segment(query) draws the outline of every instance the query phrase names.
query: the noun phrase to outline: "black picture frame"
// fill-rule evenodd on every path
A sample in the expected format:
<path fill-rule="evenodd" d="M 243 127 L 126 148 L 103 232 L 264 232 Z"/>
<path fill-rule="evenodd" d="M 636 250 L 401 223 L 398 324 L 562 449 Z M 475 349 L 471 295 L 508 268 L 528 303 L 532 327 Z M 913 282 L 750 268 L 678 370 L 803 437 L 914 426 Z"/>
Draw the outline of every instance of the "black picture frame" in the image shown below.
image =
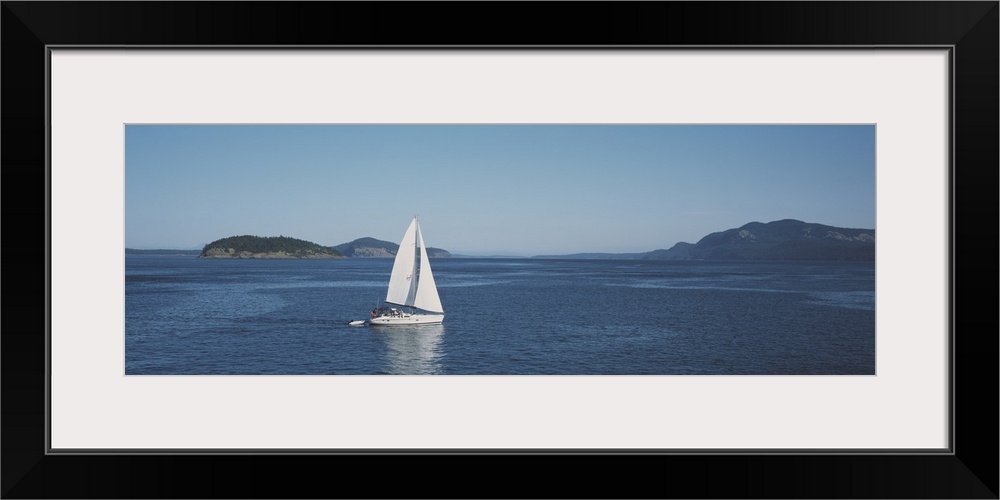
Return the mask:
<path fill-rule="evenodd" d="M 0 155 L 6 183 L 3 221 L 9 235 L 1 250 L 8 267 L 2 342 L 2 495 L 6 498 L 182 498 L 420 497 L 791 498 L 998 498 L 997 314 L 995 310 L 998 147 L 998 18 L 999 2 L 585 2 L 581 3 L 183 2 L 4 2 L 0 11 L 3 145 Z M 46 441 L 49 251 L 47 148 L 47 46 L 124 46 L 297 46 L 616 47 L 716 46 L 857 47 L 950 47 L 952 64 L 951 270 L 952 451 L 944 454 L 711 454 L 532 454 L 224 454 L 48 454 Z"/>

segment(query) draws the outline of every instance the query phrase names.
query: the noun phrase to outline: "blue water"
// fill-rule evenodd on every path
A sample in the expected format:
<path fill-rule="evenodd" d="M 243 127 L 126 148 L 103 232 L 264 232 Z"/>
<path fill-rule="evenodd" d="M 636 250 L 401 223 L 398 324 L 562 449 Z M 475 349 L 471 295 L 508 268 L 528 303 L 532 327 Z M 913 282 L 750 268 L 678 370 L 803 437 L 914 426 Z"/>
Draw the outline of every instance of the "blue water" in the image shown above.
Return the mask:
<path fill-rule="evenodd" d="M 431 261 L 446 315 L 443 325 L 404 327 L 350 327 L 349 320 L 363 319 L 385 296 L 392 259 L 288 260 L 218 260 L 179 256 L 126 255 L 125 269 L 125 374 L 469 374 L 656 375 L 707 374 L 875 374 L 875 264 L 845 263 L 496 259 L 436 259 Z"/>

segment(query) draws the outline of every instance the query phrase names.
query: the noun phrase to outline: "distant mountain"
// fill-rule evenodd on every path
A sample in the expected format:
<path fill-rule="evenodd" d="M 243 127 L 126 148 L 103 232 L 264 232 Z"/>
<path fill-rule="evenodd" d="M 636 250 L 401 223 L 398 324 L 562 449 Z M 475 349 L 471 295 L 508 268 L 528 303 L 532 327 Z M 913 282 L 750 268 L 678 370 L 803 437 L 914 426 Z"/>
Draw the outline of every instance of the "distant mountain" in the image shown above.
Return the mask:
<path fill-rule="evenodd" d="M 260 259 L 343 258 L 342 254 L 312 242 L 283 236 L 273 237 L 264 237 L 245 235 L 224 238 L 213 242 L 205 246 L 198 258 L 223 258 Z"/>
<path fill-rule="evenodd" d="M 394 257 L 398 250 L 399 245 L 388 241 L 379 240 L 369 237 L 364 237 L 352 241 L 331 247 L 328 247 L 348 257 Z M 428 247 L 427 249 L 428 257 L 435 258 L 443 258 L 452 257 L 451 253 L 443 249 Z"/>
<path fill-rule="evenodd" d="M 875 261 L 875 229 L 842 228 L 788 219 L 768 223 L 752 222 L 740 227 L 709 234 L 694 244 L 681 242 L 668 249 L 661 249 L 639 254 L 577 254 L 558 256 L 539 256 L 539 258 L 579 258 L 682 260 L 804 260 Z"/>
<path fill-rule="evenodd" d="M 695 250 L 698 245 L 684 242 L 679 242 L 669 249 L 660 249 L 649 252 L 643 255 L 643 258 L 648 259 L 694 259 Z"/>

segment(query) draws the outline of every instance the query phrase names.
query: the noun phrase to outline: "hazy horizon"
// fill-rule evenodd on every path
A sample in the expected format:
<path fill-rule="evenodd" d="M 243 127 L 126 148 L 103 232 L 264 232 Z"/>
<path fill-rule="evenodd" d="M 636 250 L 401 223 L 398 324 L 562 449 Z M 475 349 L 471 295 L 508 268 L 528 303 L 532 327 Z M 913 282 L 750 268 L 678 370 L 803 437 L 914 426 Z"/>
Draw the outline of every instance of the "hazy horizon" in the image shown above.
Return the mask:
<path fill-rule="evenodd" d="M 235 235 L 288 236 L 331 247 L 367 236 L 396 243 L 415 214 L 420 218 L 426 244 L 458 254 L 527 256 L 581 253 L 636 253 L 671 247 L 679 242 L 693 243 L 711 233 L 757 222 L 791 219 L 846 228 L 875 228 L 875 125 L 125 125 L 125 247 L 137 249 L 199 249 L 213 241 Z"/>
<path fill-rule="evenodd" d="M 473 257 L 498 257 L 525 258 L 537 256 L 585 254 L 618 254 L 641 253 L 663 249 L 668 249 L 675 245 L 668 247 L 657 248 L 636 252 L 594 252 L 583 250 L 553 254 L 535 254 L 504 250 L 486 251 L 472 251 L 468 250 L 443 248 L 453 255 Z M 206 244 L 195 247 L 170 247 L 172 246 L 143 248 L 126 246 L 126 249 L 147 251 L 154 250 L 200 251 L 208 244 L 213 242 L 207 242 Z M 361 238 L 372 238 L 390 243 L 399 243 L 390 239 L 371 236 L 363 236 L 352 240 L 333 244 L 312 241 L 322 246 L 333 247 L 343 244 L 350 243 Z M 874 229 L 874 227 L 852 227 L 851 229 Z M 289 236 L 287 235 L 253 235 L 262 237 L 273 236 Z M 721 232 L 732 228 L 725 228 L 714 232 Z M 701 238 L 697 240 L 683 243 L 697 243 Z M 433 245 L 427 244 L 431 248 L 441 248 Z M 749 221 L 753 222 L 775 222 L 773 221 Z M 233 236 L 245 236 L 243 235 L 229 235 Z M 802 222 L 813 223 L 809 221 Z"/>

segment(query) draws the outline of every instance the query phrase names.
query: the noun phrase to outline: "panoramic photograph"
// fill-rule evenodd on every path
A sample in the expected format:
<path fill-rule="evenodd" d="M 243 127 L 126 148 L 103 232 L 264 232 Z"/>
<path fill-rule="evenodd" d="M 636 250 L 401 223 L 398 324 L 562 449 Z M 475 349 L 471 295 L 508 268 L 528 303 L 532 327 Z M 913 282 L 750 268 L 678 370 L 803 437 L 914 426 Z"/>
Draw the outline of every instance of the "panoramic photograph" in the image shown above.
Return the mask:
<path fill-rule="evenodd" d="M 872 125 L 647 125 L 549 124 L 475 125 L 223 125 L 125 124 L 124 205 L 125 375 L 876 375 L 876 127 Z"/>

